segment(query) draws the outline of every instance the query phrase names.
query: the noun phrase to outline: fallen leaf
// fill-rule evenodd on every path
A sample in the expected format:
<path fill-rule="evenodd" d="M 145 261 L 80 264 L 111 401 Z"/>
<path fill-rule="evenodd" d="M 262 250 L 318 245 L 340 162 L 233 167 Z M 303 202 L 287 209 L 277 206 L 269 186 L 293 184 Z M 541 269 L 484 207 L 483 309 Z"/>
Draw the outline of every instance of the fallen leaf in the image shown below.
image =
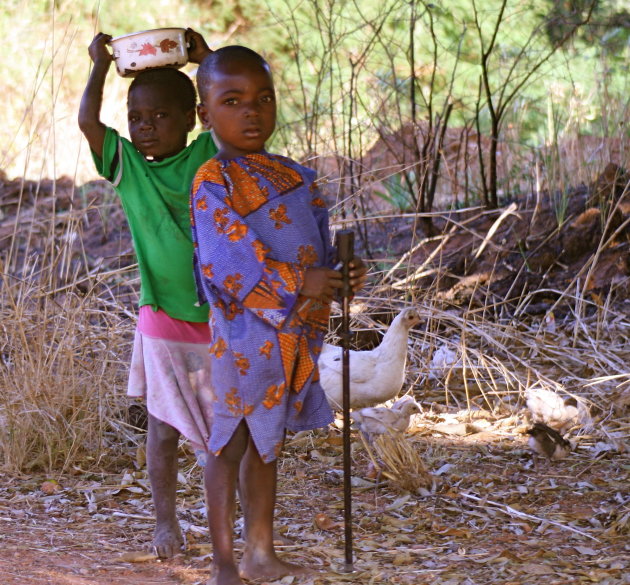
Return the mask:
<path fill-rule="evenodd" d="M 448 463 L 443 465 L 440 468 L 434 472 L 434 475 L 439 476 L 443 474 L 448 472 L 450 470 L 455 467 L 453 464 Z"/>
<path fill-rule="evenodd" d="M 555 573 L 553 569 L 547 565 L 534 563 L 524 563 L 521 568 L 524 572 L 529 574 L 536 575 L 549 575 Z"/>
<path fill-rule="evenodd" d="M 350 482 L 352 487 L 361 488 L 373 488 L 376 484 L 372 481 L 367 480 L 356 476 L 352 476 Z"/>
<path fill-rule="evenodd" d="M 392 504 L 388 505 L 386 508 L 387 511 L 391 511 L 396 510 L 402 507 L 408 502 L 409 502 L 411 496 L 409 494 L 396 498 Z"/>
<path fill-rule="evenodd" d="M 365 477 L 368 479 L 373 480 L 378 478 L 380 472 L 378 468 L 375 466 L 373 462 L 370 462 L 367 469 L 365 473 Z"/>
<path fill-rule="evenodd" d="M 439 534 L 457 537 L 460 538 L 471 538 L 471 533 L 469 530 L 457 528 L 452 528 L 450 527 L 443 530 L 435 531 Z"/>
<path fill-rule="evenodd" d="M 115 561 L 122 562 L 138 563 L 152 561 L 158 559 L 158 557 L 156 554 L 143 551 L 129 551 L 131 552 L 124 553 L 116 558 Z"/>
<path fill-rule="evenodd" d="M 341 446 L 343 442 L 343 436 L 341 435 L 331 435 L 327 437 L 326 441 L 329 445 L 334 446 Z"/>
<path fill-rule="evenodd" d="M 331 531 L 336 529 L 340 527 L 340 523 L 333 521 L 327 514 L 323 513 L 317 513 L 314 518 L 314 523 L 317 528 L 321 530 L 327 531 Z"/>
<path fill-rule="evenodd" d="M 57 493 L 62 490 L 61 485 L 55 480 L 47 480 L 42 483 L 40 488 L 42 492 L 48 495 L 52 495 Z"/>
<path fill-rule="evenodd" d="M 410 554 L 406 553 L 400 553 L 395 556 L 392 560 L 392 564 L 396 566 L 407 565 L 409 565 L 412 561 L 413 563 L 413 558 Z"/>
<path fill-rule="evenodd" d="M 333 466 L 337 464 L 339 459 L 338 457 L 324 455 L 315 449 L 310 451 L 311 458 L 320 461 L 325 464 Z"/>
<path fill-rule="evenodd" d="M 470 426 L 466 423 L 458 423 L 454 424 L 444 423 L 437 423 L 433 428 L 434 431 L 442 434 L 451 435 L 463 436 L 468 435 L 471 431 Z"/>
<path fill-rule="evenodd" d="M 579 553 L 583 555 L 592 556 L 596 555 L 599 553 L 597 551 L 592 548 L 584 546 L 574 546 L 573 548 Z"/>

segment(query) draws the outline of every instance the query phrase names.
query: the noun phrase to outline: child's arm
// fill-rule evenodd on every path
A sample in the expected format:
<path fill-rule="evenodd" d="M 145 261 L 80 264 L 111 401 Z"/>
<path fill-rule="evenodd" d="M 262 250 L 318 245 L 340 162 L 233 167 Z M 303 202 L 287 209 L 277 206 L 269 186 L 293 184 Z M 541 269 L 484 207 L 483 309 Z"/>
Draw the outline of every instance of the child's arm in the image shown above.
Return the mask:
<path fill-rule="evenodd" d="M 186 39 L 189 44 L 188 53 L 188 58 L 189 62 L 200 64 L 206 56 L 212 52 L 201 34 L 195 31 L 191 28 L 187 28 L 185 35 Z"/>
<path fill-rule="evenodd" d="M 98 33 L 91 42 L 88 51 L 94 64 L 82 97 L 78 118 L 79 127 L 86 138 L 92 151 L 101 159 L 106 128 L 100 119 L 100 112 L 102 103 L 103 91 L 106 77 L 113 58 L 106 46 L 112 36 L 102 33 Z"/>

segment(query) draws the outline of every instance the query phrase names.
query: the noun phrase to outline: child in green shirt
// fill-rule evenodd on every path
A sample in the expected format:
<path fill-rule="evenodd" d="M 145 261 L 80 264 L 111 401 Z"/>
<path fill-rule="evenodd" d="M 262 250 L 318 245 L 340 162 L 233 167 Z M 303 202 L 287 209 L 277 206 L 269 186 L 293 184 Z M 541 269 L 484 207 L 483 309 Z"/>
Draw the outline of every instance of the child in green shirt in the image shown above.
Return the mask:
<path fill-rule="evenodd" d="M 88 141 L 98 173 L 111 182 L 121 200 L 132 236 L 139 267 L 141 283 L 138 320 L 129 379 L 128 395 L 146 397 L 148 412 L 147 461 L 156 518 L 153 548 L 158 556 L 166 558 L 176 554 L 184 543 L 176 515 L 177 450 L 180 433 L 189 439 L 196 450 L 206 450 L 211 427 L 213 393 L 210 385 L 208 350 L 208 304 L 199 307 L 192 269 L 193 252 L 188 204 L 191 182 L 198 167 L 217 152 L 210 132 L 205 132 L 187 146 L 188 133 L 196 126 L 196 93 L 193 83 L 184 72 L 169 68 L 141 71 L 129 86 L 127 106 L 130 141 L 102 123 L 100 115 L 105 80 L 113 59 L 106 46 L 112 36 L 98 32 L 89 47 L 89 53 L 94 65 L 83 95 L 78 118 L 80 128 Z M 199 63 L 211 52 L 201 35 L 189 28 L 186 35 L 190 44 L 189 61 Z"/>

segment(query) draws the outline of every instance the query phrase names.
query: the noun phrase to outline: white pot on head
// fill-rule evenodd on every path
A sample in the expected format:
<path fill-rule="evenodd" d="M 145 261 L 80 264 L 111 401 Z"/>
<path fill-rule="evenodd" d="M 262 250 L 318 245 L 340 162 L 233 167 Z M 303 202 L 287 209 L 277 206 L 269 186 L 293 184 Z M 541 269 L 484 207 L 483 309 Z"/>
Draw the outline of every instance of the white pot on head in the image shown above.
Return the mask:
<path fill-rule="evenodd" d="M 110 42 L 118 74 L 124 77 L 133 77 L 139 72 L 146 69 L 165 67 L 182 68 L 188 61 L 188 53 L 184 28 L 161 28 L 131 33 L 113 38 Z"/>

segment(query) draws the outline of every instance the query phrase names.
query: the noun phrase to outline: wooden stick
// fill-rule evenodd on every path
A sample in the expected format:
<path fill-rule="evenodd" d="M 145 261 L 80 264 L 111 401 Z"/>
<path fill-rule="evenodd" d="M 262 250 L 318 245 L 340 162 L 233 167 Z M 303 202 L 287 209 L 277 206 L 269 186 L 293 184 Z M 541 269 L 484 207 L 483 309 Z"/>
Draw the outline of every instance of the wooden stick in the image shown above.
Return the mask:
<path fill-rule="evenodd" d="M 350 345 L 349 304 L 352 293 L 349 276 L 349 264 L 354 256 L 354 233 L 350 230 L 342 230 L 337 233 L 337 247 L 338 259 L 342 264 L 343 286 L 341 291 L 342 301 L 342 316 L 341 337 L 343 350 L 342 355 L 342 402 L 343 424 L 344 504 L 345 550 L 345 559 L 344 572 L 351 573 L 353 569 L 352 520 L 351 471 L 350 418 Z"/>

